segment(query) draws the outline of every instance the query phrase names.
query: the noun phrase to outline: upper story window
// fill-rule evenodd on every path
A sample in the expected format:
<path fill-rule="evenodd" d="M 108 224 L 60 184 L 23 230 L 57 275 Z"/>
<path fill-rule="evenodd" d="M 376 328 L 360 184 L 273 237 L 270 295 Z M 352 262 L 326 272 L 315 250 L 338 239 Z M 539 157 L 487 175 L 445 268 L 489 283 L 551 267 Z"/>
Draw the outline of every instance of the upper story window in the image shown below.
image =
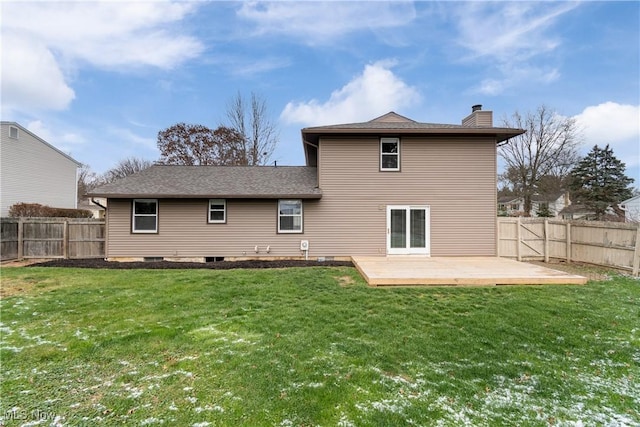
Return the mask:
<path fill-rule="evenodd" d="M 209 199 L 208 220 L 209 223 L 226 223 L 226 199 Z"/>
<path fill-rule="evenodd" d="M 9 132 L 9 137 L 11 138 L 18 139 L 19 135 L 19 131 L 17 127 L 11 126 L 10 125 Z"/>
<path fill-rule="evenodd" d="M 132 220 L 132 233 L 158 233 L 158 203 L 157 199 L 133 199 Z"/>
<path fill-rule="evenodd" d="M 380 143 L 380 171 L 400 171 L 400 142 L 398 138 L 381 138 Z"/>
<path fill-rule="evenodd" d="M 302 233 L 303 227 L 302 204 L 302 200 L 278 200 L 278 233 Z"/>

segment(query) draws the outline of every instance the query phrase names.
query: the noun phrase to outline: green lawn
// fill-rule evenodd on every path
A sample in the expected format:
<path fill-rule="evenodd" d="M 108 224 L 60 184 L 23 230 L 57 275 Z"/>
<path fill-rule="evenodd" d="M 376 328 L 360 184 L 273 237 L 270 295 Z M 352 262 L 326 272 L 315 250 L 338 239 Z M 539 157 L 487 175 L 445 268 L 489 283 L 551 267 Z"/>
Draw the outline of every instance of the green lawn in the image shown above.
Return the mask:
<path fill-rule="evenodd" d="M 468 288 L 368 288 L 354 269 L 321 267 L 278 270 L 94 270 L 55 268 L 2 268 L 1 333 L 1 425 L 44 425 L 299 426 L 505 425 L 622 426 L 640 425 L 640 280 L 622 276 L 581 286 L 551 286 Z"/>

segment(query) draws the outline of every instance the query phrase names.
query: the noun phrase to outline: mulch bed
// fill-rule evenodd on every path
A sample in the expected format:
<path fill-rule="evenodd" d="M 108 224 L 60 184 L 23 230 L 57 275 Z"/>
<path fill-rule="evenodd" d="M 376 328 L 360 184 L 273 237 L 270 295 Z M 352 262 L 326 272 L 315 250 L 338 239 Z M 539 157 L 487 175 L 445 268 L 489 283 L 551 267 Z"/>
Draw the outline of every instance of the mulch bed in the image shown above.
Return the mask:
<path fill-rule="evenodd" d="M 316 267 L 320 266 L 331 267 L 353 266 L 352 262 L 348 261 L 327 261 L 279 260 L 270 261 L 258 260 L 236 261 L 224 261 L 203 263 L 195 262 L 176 262 L 164 261 L 142 262 L 128 262 L 106 261 L 102 259 L 60 259 L 31 264 L 29 267 L 58 267 L 81 268 L 118 269 L 215 269 L 224 270 L 241 268 L 246 269 L 284 268 L 295 267 Z"/>

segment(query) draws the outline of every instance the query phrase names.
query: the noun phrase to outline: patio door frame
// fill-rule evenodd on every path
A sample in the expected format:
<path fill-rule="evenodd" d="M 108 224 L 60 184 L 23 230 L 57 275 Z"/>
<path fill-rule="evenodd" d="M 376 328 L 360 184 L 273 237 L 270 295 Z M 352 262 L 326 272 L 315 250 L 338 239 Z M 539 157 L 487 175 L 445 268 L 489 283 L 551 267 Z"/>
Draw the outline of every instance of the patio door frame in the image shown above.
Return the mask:
<path fill-rule="evenodd" d="M 430 206 L 426 205 L 387 205 L 387 255 L 417 255 L 430 256 Z M 423 210 L 425 213 L 424 237 L 425 243 L 425 248 L 411 248 L 411 210 Z M 405 244 L 403 248 L 391 248 L 392 240 L 392 218 L 391 214 L 392 210 L 405 210 L 405 226 L 406 230 L 405 237 Z"/>

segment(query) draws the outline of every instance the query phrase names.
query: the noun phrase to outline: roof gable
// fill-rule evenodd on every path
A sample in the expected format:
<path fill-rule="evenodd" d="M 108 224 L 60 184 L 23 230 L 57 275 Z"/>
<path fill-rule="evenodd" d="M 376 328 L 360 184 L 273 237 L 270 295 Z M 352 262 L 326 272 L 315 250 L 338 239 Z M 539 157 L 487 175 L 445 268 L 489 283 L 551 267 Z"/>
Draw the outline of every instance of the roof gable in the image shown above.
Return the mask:
<path fill-rule="evenodd" d="M 408 136 L 454 138 L 458 137 L 470 139 L 477 138 L 490 138 L 495 139 L 496 144 L 501 143 L 526 131 L 520 129 L 496 127 L 476 124 L 472 121 L 467 121 L 466 125 L 417 122 L 392 111 L 366 122 L 351 123 L 311 127 L 303 128 L 301 132 L 307 165 L 313 166 L 317 165 L 317 147 L 321 137 L 337 137 Z"/>
<path fill-rule="evenodd" d="M 415 123 L 415 121 L 404 116 L 398 114 L 392 111 L 381 116 L 373 119 L 368 122 L 411 122 Z"/>
<path fill-rule="evenodd" d="M 20 132 L 27 134 L 28 136 L 41 143 L 63 157 L 70 161 L 74 163 L 79 167 L 83 165 L 82 164 L 70 156 L 54 146 L 16 122 L 2 121 L 0 124 L 2 126 L 10 126 L 18 128 Z"/>

